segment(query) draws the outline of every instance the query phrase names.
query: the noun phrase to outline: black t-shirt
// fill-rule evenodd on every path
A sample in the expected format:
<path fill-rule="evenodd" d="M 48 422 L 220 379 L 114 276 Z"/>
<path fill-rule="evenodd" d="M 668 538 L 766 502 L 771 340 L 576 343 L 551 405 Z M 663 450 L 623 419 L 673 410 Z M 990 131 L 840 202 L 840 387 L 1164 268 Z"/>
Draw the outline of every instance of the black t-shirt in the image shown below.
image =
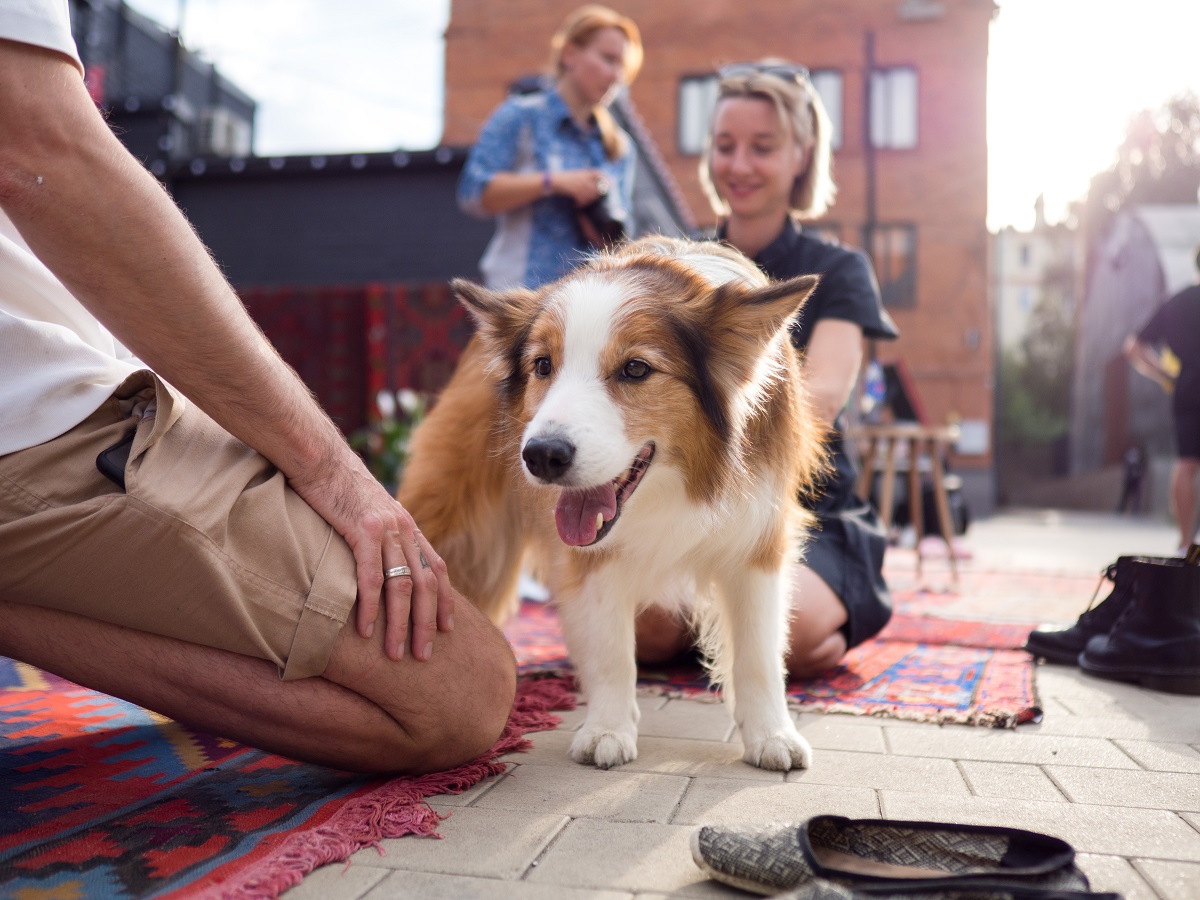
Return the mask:
<path fill-rule="evenodd" d="M 807 274 L 822 276 L 817 287 L 805 303 L 792 330 L 792 343 L 799 351 L 806 349 L 817 321 L 828 318 L 846 320 L 860 325 L 867 338 L 890 340 L 899 336 L 898 329 L 884 308 L 872 268 L 863 253 L 808 236 L 789 218 L 779 236 L 752 259 L 769 278 L 780 280 Z M 831 431 L 827 444 L 833 469 L 824 483 L 817 486 L 816 496 L 808 500 L 819 514 L 838 512 L 859 505 L 854 493 L 857 471 L 845 451 L 839 419 Z"/>
<path fill-rule="evenodd" d="M 820 283 L 803 307 L 792 333 L 793 345 L 800 349 L 807 348 L 815 323 L 826 318 L 846 320 L 861 325 L 865 338 L 893 340 L 900 334 L 891 318 L 883 307 L 878 287 L 870 264 L 861 252 L 806 235 L 789 219 L 778 237 L 754 258 L 754 262 L 772 279 L 780 280 L 807 274 L 821 275 Z"/>
<path fill-rule="evenodd" d="M 1167 345 L 1180 362 L 1180 371 L 1176 380 L 1175 395 L 1180 398 L 1187 398 L 1191 404 L 1200 403 L 1200 285 L 1194 285 L 1180 291 L 1167 300 L 1155 313 L 1138 334 L 1138 340 L 1152 346 Z"/>

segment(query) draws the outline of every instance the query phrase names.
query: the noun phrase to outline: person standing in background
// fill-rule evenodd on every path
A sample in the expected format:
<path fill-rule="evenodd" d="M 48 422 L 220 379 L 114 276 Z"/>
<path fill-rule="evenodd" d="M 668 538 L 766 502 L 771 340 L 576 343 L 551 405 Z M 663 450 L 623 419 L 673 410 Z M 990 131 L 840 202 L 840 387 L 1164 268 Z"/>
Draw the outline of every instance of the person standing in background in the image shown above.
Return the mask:
<path fill-rule="evenodd" d="M 632 184 L 636 160 L 631 140 L 618 126 L 608 108 L 622 86 L 632 83 L 642 64 L 642 47 L 639 30 L 632 20 L 606 7 L 588 4 L 571 12 L 551 41 L 552 83 L 540 90 L 508 97 L 489 118 L 468 155 L 458 186 L 458 205 L 471 216 L 497 218 L 497 230 L 479 265 L 488 288 L 538 287 L 568 273 L 594 245 L 617 237 L 632 205 Z"/>
<path fill-rule="evenodd" d="M 1200 284 L 1193 284 L 1170 297 L 1154 314 L 1140 331 L 1126 339 L 1123 352 L 1135 370 L 1158 383 L 1171 397 L 1177 453 L 1171 476 L 1171 504 L 1178 528 L 1178 556 L 1183 556 L 1194 539 L 1196 531 L 1196 476 L 1200 466 Z M 1179 361 L 1178 374 L 1173 374 L 1165 368 L 1159 348 L 1167 346 Z M 1195 265 L 1200 272 L 1200 248 L 1196 248 Z"/>

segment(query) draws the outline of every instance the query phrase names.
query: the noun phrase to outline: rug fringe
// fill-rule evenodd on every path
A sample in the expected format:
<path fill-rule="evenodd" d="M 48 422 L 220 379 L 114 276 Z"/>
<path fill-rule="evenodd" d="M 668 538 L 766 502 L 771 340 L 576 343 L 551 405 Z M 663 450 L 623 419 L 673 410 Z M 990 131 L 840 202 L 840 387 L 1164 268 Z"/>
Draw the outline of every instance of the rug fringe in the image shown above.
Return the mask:
<path fill-rule="evenodd" d="M 441 794 L 458 794 L 489 777 L 503 774 L 509 765 L 498 758 L 511 752 L 524 752 L 532 746 L 525 733 L 552 729 L 562 720 L 550 711 L 575 709 L 576 700 L 571 679 L 560 677 L 520 678 L 513 707 L 502 735 L 489 751 L 472 762 L 448 771 L 394 779 L 349 802 L 323 825 L 304 833 L 292 835 L 269 857 L 229 881 L 178 893 L 173 896 L 210 900 L 272 900 L 320 866 L 348 860 L 352 854 L 367 847 L 381 848 L 380 841 L 411 835 L 440 838 L 436 828 L 443 817 L 427 804 L 425 797 Z"/>

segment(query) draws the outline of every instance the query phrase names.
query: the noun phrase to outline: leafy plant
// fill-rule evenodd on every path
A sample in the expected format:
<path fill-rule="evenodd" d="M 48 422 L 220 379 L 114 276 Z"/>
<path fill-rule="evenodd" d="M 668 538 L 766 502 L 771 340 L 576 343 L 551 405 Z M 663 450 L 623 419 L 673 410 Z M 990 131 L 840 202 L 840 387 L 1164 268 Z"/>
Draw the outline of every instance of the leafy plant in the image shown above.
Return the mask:
<path fill-rule="evenodd" d="M 428 404 L 425 397 L 409 389 L 402 389 L 395 392 L 384 390 L 377 394 L 368 425 L 351 434 L 348 439 L 350 444 L 364 459 L 371 473 L 393 493 L 398 486 L 403 468 L 407 461 L 409 445 L 413 431 L 426 414 Z"/>

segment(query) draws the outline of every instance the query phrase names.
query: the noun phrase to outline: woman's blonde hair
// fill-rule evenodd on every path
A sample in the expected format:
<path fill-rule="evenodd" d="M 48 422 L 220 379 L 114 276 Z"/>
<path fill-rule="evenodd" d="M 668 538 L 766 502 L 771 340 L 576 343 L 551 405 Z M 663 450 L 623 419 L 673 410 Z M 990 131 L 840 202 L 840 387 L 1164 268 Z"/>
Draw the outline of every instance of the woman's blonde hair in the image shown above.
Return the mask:
<path fill-rule="evenodd" d="M 799 218 L 819 218 L 831 206 L 836 195 L 836 186 L 832 178 L 831 122 L 819 96 L 803 69 L 777 60 L 765 60 L 759 63 L 730 66 L 722 70 L 709 131 L 700 163 L 701 182 L 713 208 L 720 215 L 727 215 L 728 206 L 718 193 L 711 176 L 712 128 L 716 120 L 715 110 L 723 100 L 734 98 L 762 99 L 773 106 L 782 125 L 805 152 L 811 152 L 808 164 L 795 181 L 789 199 L 789 208 Z"/>
<path fill-rule="evenodd" d="M 564 74 L 562 56 L 566 46 L 586 47 L 600 30 L 611 27 L 620 30 L 626 38 L 624 69 L 624 82 L 627 86 L 634 81 L 641 67 L 643 59 L 643 48 L 639 29 L 632 20 L 607 7 L 595 3 L 579 7 L 569 14 L 553 37 L 551 43 L 551 69 L 556 79 Z M 607 108 L 598 105 L 593 111 L 607 157 L 612 161 L 621 157 L 626 153 L 626 139 Z"/>

